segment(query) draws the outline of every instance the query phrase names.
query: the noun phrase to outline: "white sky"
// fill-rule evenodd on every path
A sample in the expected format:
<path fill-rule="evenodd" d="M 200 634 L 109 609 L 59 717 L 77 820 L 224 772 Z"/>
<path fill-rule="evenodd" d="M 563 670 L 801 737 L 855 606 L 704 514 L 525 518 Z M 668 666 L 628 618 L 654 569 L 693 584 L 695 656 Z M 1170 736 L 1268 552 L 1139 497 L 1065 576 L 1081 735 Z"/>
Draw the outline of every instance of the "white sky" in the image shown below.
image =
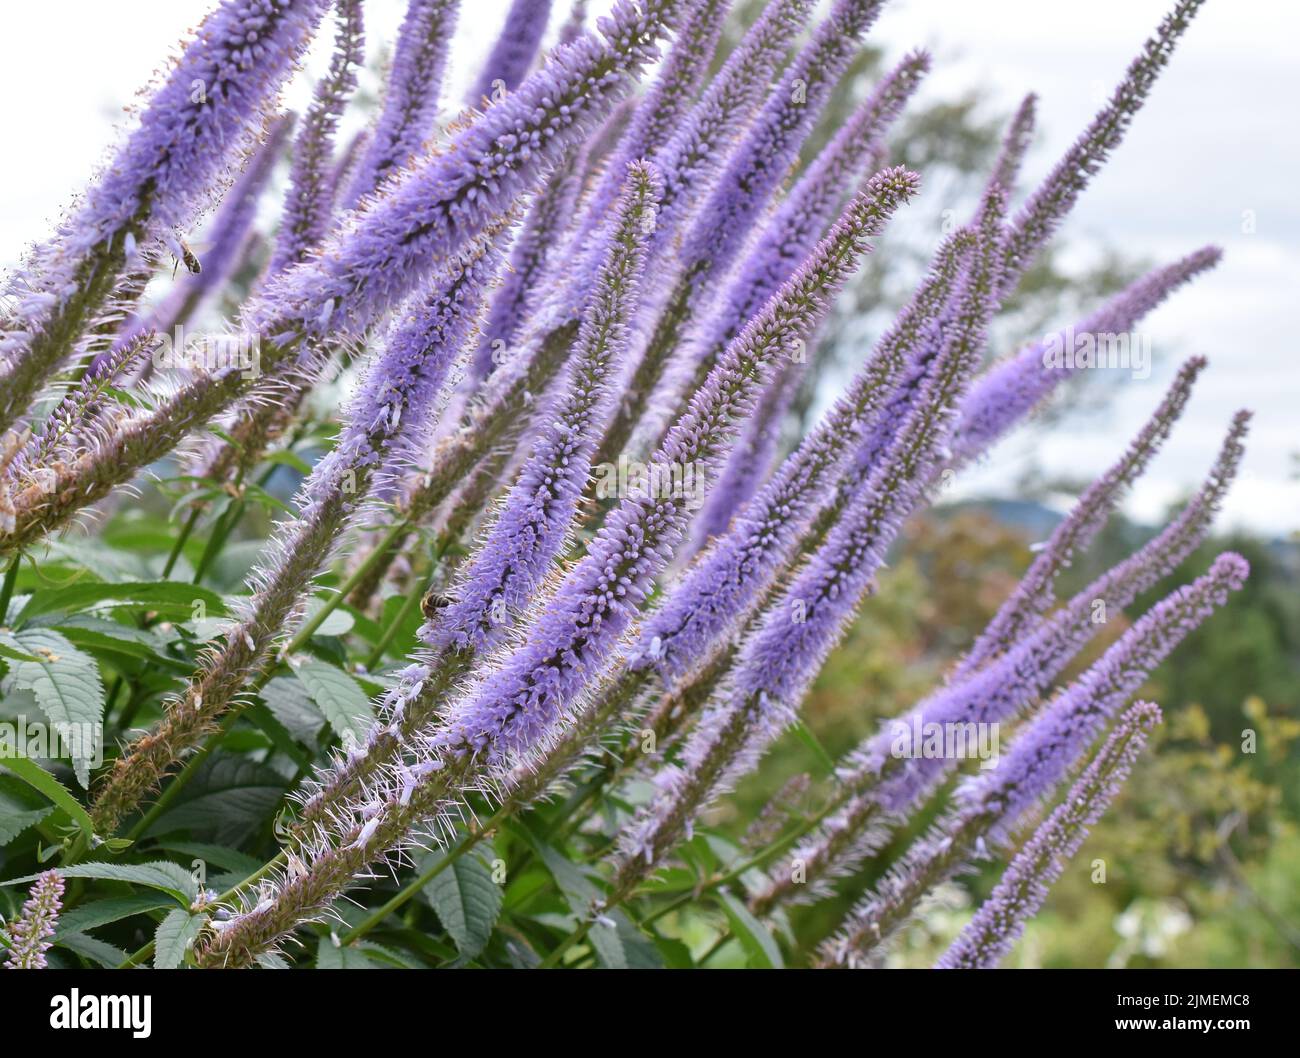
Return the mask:
<path fill-rule="evenodd" d="M 1183 355 L 1203 352 L 1212 362 L 1166 451 L 1135 490 L 1129 505 L 1134 516 L 1151 518 L 1197 482 L 1211 461 L 1232 410 L 1245 405 L 1257 411 L 1243 478 L 1234 488 L 1222 521 L 1284 534 L 1300 526 L 1300 481 L 1293 480 L 1292 454 L 1300 452 L 1300 375 L 1289 331 L 1300 280 L 1300 140 L 1294 108 L 1300 98 L 1300 66 L 1293 53 L 1300 34 L 1300 5 L 1286 0 L 1208 0 L 1113 161 L 1089 189 L 1063 234 L 1068 241 L 1099 240 L 1157 261 L 1168 261 L 1210 241 L 1226 248 L 1225 262 L 1152 315 L 1143 329 L 1153 343 L 1156 365 L 1150 380 L 1127 382 L 1108 417 L 1068 419 L 1046 434 L 1009 439 L 960 486 L 967 495 L 1001 491 L 1029 461 L 1076 476 L 1101 472 L 1155 405 Z M 184 33 L 211 7 L 213 0 L 47 0 L 4 6 L 5 59 L 0 68 L 8 156 L 0 174 L 0 264 L 12 263 L 27 243 L 42 237 L 112 141 L 112 124 Z M 892 57 L 922 43 L 935 51 L 936 67 L 923 92 L 928 98 L 952 97 L 981 84 L 1009 109 L 1030 89 L 1039 93 L 1039 134 L 1027 175 L 1041 175 L 1087 120 L 1172 0 L 893 0 L 873 32 Z M 502 24 L 509 0 L 477 0 L 462 7 L 449 98 L 460 99 L 475 65 Z M 381 40 L 391 42 L 405 5 L 401 0 L 367 0 L 367 33 L 372 54 Z M 309 82 L 304 76 L 286 101 L 302 106 Z M 557 0 L 552 35 L 567 12 L 566 0 Z M 1242 233 L 1243 212 L 1254 211 L 1256 231 Z M 324 65 L 319 47 L 309 63 L 309 73 Z"/>

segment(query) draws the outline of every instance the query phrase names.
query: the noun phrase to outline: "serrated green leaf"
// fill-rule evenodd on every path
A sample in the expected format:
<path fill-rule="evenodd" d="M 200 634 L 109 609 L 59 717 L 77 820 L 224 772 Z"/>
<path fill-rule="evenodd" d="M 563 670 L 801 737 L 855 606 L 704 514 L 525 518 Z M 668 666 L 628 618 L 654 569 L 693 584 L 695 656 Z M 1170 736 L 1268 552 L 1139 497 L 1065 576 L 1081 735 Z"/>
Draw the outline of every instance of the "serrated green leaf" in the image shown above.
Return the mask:
<path fill-rule="evenodd" d="M 315 745 L 322 729 L 326 726 L 325 718 L 313 702 L 304 685 L 299 681 L 287 676 L 273 677 L 258 693 L 272 714 L 297 741 L 307 745 Z"/>
<path fill-rule="evenodd" d="M 0 803 L 0 846 L 7 845 L 30 827 L 39 823 L 55 809 L 49 807 L 27 810 L 13 810 Z"/>
<path fill-rule="evenodd" d="M 206 916 L 191 914 L 187 909 L 175 908 L 166 915 L 155 933 L 155 947 L 153 964 L 155 969 L 173 969 L 182 965 L 187 948 L 202 930 Z"/>
<path fill-rule="evenodd" d="M 461 956 L 467 960 L 476 958 L 486 946 L 500 914 L 503 900 L 502 888 L 493 881 L 491 869 L 476 852 L 459 858 L 424 886 L 423 893 L 436 912 L 440 921 L 452 938 Z M 421 865 L 422 870 L 428 869 L 436 860 L 431 858 Z"/>
<path fill-rule="evenodd" d="M 151 893 L 142 893 L 124 897 L 104 899 L 65 910 L 58 918 L 56 937 L 69 933 L 80 933 L 106 925 L 137 914 L 175 906 L 169 898 L 157 896 Z"/>
<path fill-rule="evenodd" d="M 75 774 L 83 787 L 88 787 L 90 767 L 102 757 L 102 721 L 105 699 L 103 682 L 94 659 L 78 650 L 61 633 L 45 628 L 29 628 L 14 633 L 0 632 L 0 643 L 38 658 L 31 662 L 12 661 L 5 683 L 6 690 L 30 690 L 49 721 L 64 736 L 63 740 L 71 754 Z"/>
<path fill-rule="evenodd" d="M 200 767 L 171 806 L 149 829 L 149 835 L 163 835 L 185 830 L 221 845 L 238 845 L 264 825 L 274 812 L 284 793 L 288 780 L 267 766 L 245 756 L 217 751 Z"/>
<path fill-rule="evenodd" d="M 107 968 L 118 968 L 128 957 L 126 952 L 110 944 L 83 933 L 70 933 L 57 936 L 55 944 L 85 957 Z"/>
<path fill-rule="evenodd" d="M 66 878 L 82 878 L 117 881 L 146 886 L 166 892 L 188 907 L 198 896 L 198 886 L 191 874 L 184 868 L 168 861 L 154 861 L 143 864 L 90 863 L 59 867 L 60 874 Z M 9 885 L 29 883 L 36 880 L 40 875 L 31 875 L 26 877 L 6 881 L 0 884 Z"/>
<path fill-rule="evenodd" d="M 368 696 L 353 678 L 341 670 L 324 662 L 310 658 L 299 661 L 292 666 L 294 672 L 339 738 L 346 744 L 350 741 L 362 746 L 375 719 Z"/>
<path fill-rule="evenodd" d="M 74 613 L 102 603 L 144 607 L 184 619 L 190 619 L 196 602 L 202 602 L 209 617 L 224 616 L 227 611 L 222 597 L 206 588 L 170 581 L 154 582 L 106 583 L 87 583 L 37 591 L 29 599 L 14 621 L 20 626 L 38 616 L 51 613 Z"/>
<path fill-rule="evenodd" d="M 733 934 L 748 953 L 750 965 L 761 968 L 778 969 L 784 967 L 779 947 L 764 925 L 753 916 L 744 904 L 729 893 L 718 893 L 718 898 L 728 919 Z"/>
<path fill-rule="evenodd" d="M 93 833 L 93 823 L 85 809 L 58 779 L 32 760 L 25 757 L 0 758 L 0 765 L 8 770 L 45 796 L 68 815 L 72 822 L 89 838 Z"/>
<path fill-rule="evenodd" d="M 534 846 L 564 895 L 570 907 L 579 920 L 589 917 L 601 898 L 601 892 L 579 867 L 552 847 L 534 841 Z M 609 969 L 624 969 L 629 967 L 628 955 L 619 932 L 617 918 L 607 915 L 591 925 L 586 938 L 592 945 L 602 966 Z"/>
<path fill-rule="evenodd" d="M 376 969 L 375 965 L 361 950 L 348 946 L 337 946 L 329 936 L 320 939 L 317 951 L 316 968 L 324 970 L 359 969 Z"/>

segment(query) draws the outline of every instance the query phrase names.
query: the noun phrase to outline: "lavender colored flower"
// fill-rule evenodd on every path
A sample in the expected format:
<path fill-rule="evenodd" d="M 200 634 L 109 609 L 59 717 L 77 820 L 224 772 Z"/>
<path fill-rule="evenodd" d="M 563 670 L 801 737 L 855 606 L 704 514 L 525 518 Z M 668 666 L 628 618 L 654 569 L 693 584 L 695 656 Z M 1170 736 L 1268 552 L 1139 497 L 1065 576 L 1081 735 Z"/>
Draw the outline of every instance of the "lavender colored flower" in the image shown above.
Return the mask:
<path fill-rule="evenodd" d="M 626 89 L 630 77 L 655 58 L 654 42 L 665 33 L 680 0 L 646 0 L 639 8 L 621 0 L 600 24 L 604 41 L 590 35 L 552 53 L 547 65 L 453 138 L 447 148 L 390 182 L 384 195 L 368 202 L 347 227 L 327 240 L 319 255 L 281 277 L 245 315 L 245 324 L 274 341 L 285 331 L 329 336 L 335 340 L 361 334 L 375 316 L 413 290 L 437 263 L 454 255 L 541 178 L 573 144 L 581 141 Z"/>
<path fill-rule="evenodd" d="M 665 566 L 689 516 L 682 499 L 647 488 L 630 494 L 616 507 L 583 558 L 527 633 L 528 640 L 454 707 L 439 741 L 451 755 L 484 755 L 491 763 L 517 754 L 544 737 L 610 655 L 645 596 L 651 578 Z M 851 268 L 895 208 L 915 191 L 916 176 L 898 168 L 880 173 L 804 265 L 733 344 L 694 399 L 687 415 L 673 427 L 653 463 L 664 468 L 693 464 L 707 473 L 735 432 L 735 422 L 747 412 L 764 375 L 778 356 L 804 337 L 820 317 L 827 297 L 839 289 Z"/>
<path fill-rule="evenodd" d="M 1157 705 L 1140 701 L 1120 717 L 1108 739 L 1060 804 L 1038 828 L 1008 866 L 1003 877 L 964 930 L 936 963 L 937 968 L 990 968 L 999 964 L 1022 933 L 1026 922 L 1041 908 L 1053 883 L 1058 880 L 1093 826 L 1103 815 L 1116 796 L 1151 733 L 1163 718 Z"/>
<path fill-rule="evenodd" d="M 470 106 L 480 106 L 485 99 L 496 103 L 500 95 L 514 90 L 524 78 L 537 55 L 548 22 L 553 0 L 513 0 L 505 25 L 480 73 L 479 78 L 469 95 L 468 102 Z"/>
<path fill-rule="evenodd" d="M 930 330 L 957 283 L 959 270 L 974 238 L 961 231 L 946 242 L 912 300 L 878 344 L 847 389 L 753 501 L 739 514 L 731 529 L 695 562 L 668 594 L 662 606 L 648 617 L 627 661 L 634 671 L 652 666 L 670 688 L 715 657 L 719 648 L 741 625 L 777 573 L 791 559 L 811 516 L 847 455 L 852 451 L 914 347 Z"/>
<path fill-rule="evenodd" d="M 468 563 L 460 579 L 455 601 L 441 611 L 422 635 L 426 643 L 440 650 L 481 651 L 514 614 L 529 603 L 567 540 L 590 469 L 590 460 L 615 401 L 610 380 L 627 348 L 655 205 L 662 186 L 657 171 L 647 162 L 628 167 L 627 186 L 607 238 L 606 262 L 587 306 L 560 396 L 543 415 L 545 426 L 484 543 Z"/>
<path fill-rule="evenodd" d="M 45 954 L 51 946 L 61 908 L 61 902 L 64 890 L 64 880 L 57 870 L 50 870 L 41 874 L 34 884 L 18 918 L 9 925 L 10 945 L 5 964 L 6 969 L 44 969 L 47 965 Z"/>
<path fill-rule="evenodd" d="M 887 75 L 823 149 L 765 225 L 703 320 L 697 333 L 687 338 L 665 374 L 664 395 L 653 398 L 650 404 L 676 406 L 699 382 L 729 341 L 770 296 L 822 233 L 845 193 L 877 156 L 885 130 L 894 122 L 930 67 L 929 54 L 919 52 L 908 55 Z M 696 549 L 712 534 L 719 532 L 760 486 L 776 443 L 775 435 L 806 358 L 787 364 L 764 402 L 742 445 L 737 445 L 720 481 L 693 527 Z"/>
<path fill-rule="evenodd" d="M 273 275 L 303 260 L 323 239 L 328 229 L 333 202 L 332 169 L 334 139 L 338 121 L 356 85 L 356 69 L 364 60 L 364 33 L 360 0 L 341 0 L 336 6 L 339 24 L 329 70 L 318 83 L 295 143 L 289 178 L 290 186 L 284 203 L 279 230 L 268 270 Z"/>
<path fill-rule="evenodd" d="M 1204 0 L 1178 0 L 1172 12 L 1163 19 L 1155 34 L 1144 43 L 1141 53 L 1133 60 L 1110 99 L 1013 219 L 1007 249 L 1006 284 L 1009 292 L 1072 207 L 1092 177 L 1123 138 L 1133 118 L 1144 103 L 1160 73 Z"/>
<path fill-rule="evenodd" d="M 1125 333 L 1178 288 L 1202 272 L 1217 265 L 1223 252 L 1209 245 L 1172 264 L 1154 270 L 1134 282 L 1078 324 L 1054 334 L 990 369 L 972 388 L 961 410 L 961 421 L 954 436 L 954 457 L 958 462 L 973 459 L 985 451 L 1071 374 L 1077 361 L 1073 357 L 1076 347 L 1097 335 Z M 1071 356 L 1058 355 L 1069 349 Z"/>
<path fill-rule="evenodd" d="M 742 39 L 671 137 L 650 156 L 664 176 L 664 194 L 656 221 L 656 237 L 650 255 L 657 260 L 661 250 L 673 245 L 687 217 L 720 171 L 720 157 L 760 103 L 773 74 L 808 15 L 810 0 L 773 0 Z M 575 315 L 599 265 L 599 215 L 591 208 L 573 242 L 579 259 L 571 265 L 549 310 L 559 321 Z M 662 100 L 664 107 L 675 110 L 683 101 L 674 94 Z M 620 145 L 632 153 L 628 161 L 641 156 L 640 144 Z M 647 101 L 654 105 L 661 103 L 659 96 Z"/>
<path fill-rule="evenodd" d="M 275 122 L 266 140 L 256 151 L 239 178 L 224 197 L 218 210 L 207 225 L 203 240 L 197 244 L 202 270 L 196 275 L 184 272 L 155 309 L 126 323 L 114 342 L 115 351 L 146 331 L 168 335 L 200 311 L 204 303 L 225 285 L 239 266 L 249 243 L 260 197 L 293 127 L 293 115 L 287 114 Z"/>
<path fill-rule="evenodd" d="M 1001 279 L 1003 198 L 996 189 L 987 195 L 973 259 L 956 300 L 954 319 L 926 392 L 899 434 L 880 471 L 843 514 L 840 522 L 744 643 L 730 678 L 710 703 L 682 752 L 682 767 L 667 767 L 661 775 L 659 794 L 621 836 L 613 893 L 621 899 L 685 832 L 703 804 L 755 764 L 763 751 L 791 722 L 806 689 L 861 600 L 901 522 L 919 501 L 929 466 L 946 437 L 953 409 L 978 358 Z"/>
<path fill-rule="evenodd" d="M 448 46 L 455 29 L 460 0 L 410 0 L 398 37 L 381 112 L 349 181 L 343 202 L 347 208 L 355 207 L 361 199 L 379 189 L 389 177 L 422 154 L 425 142 L 433 134 L 447 62 Z"/>
<path fill-rule="evenodd" d="M 1053 585 L 1058 574 L 1071 563 L 1073 556 L 1096 537 L 1132 482 L 1143 473 L 1178 419 L 1189 397 L 1192 386 L 1207 362 L 1202 358 L 1192 358 L 1181 368 L 1164 400 L 1118 462 L 1092 483 L 1062 522 L 1056 528 L 1024 576 L 954 671 L 952 679 L 957 680 L 1020 641 L 1028 626 L 1050 608 L 1054 600 Z"/>
<path fill-rule="evenodd" d="M 838 934 L 821 947 L 822 964 L 855 965 L 903 924 L 923 894 L 950 876 L 984 841 L 1005 842 L 1031 807 L 1052 793 L 1108 721 L 1177 645 L 1244 583 L 1249 567 L 1242 557 L 1225 551 L 1202 577 L 1166 597 L 1130 628 L 1103 657 L 1035 718 L 1001 757 L 997 767 L 958 787 L 956 807 L 909 850 L 900 863 L 849 913 Z"/>
<path fill-rule="evenodd" d="M 1022 101 L 1009 125 L 989 178 L 989 183 L 1002 188 L 1009 193 L 1015 187 L 1019 172 L 1034 132 L 1037 98 L 1036 94 L 1030 93 Z"/>
<path fill-rule="evenodd" d="M 470 254 L 450 264 L 446 275 L 423 301 L 402 314 L 382 353 L 374 359 L 347 411 L 346 424 L 333 450 L 316 465 L 300 491 L 296 516 L 281 524 L 267 550 L 267 558 L 252 578 L 256 590 L 239 621 L 207 659 L 180 697 L 171 703 L 161 724 L 129 745 L 100 786 L 91 811 L 100 830 L 109 831 L 209 729 L 214 719 L 224 714 L 248 675 L 261 664 L 300 608 L 342 533 L 373 489 L 382 488 L 386 469 L 422 450 L 448 372 L 469 341 L 477 323 L 483 295 L 499 268 L 501 230 L 484 232 Z"/>
<path fill-rule="evenodd" d="M 712 58 L 730 7 L 730 0 L 695 0 L 683 15 L 678 32 L 650 90 L 636 105 L 624 130 L 613 150 L 610 162 L 604 166 L 597 183 L 584 204 L 584 224 L 588 233 L 597 231 L 617 199 L 626 165 L 642 158 L 655 159 L 685 120 Z"/>
<path fill-rule="evenodd" d="M 585 150 L 574 148 L 552 172 L 535 199 L 522 231 L 515 244 L 502 286 L 495 297 L 471 369 L 471 382 L 480 381 L 492 373 L 496 360 L 508 353 L 513 343 L 521 336 L 533 304 L 541 294 L 542 281 L 572 219 L 581 188 L 586 156 Z"/>
<path fill-rule="evenodd" d="M 0 343 L 0 432 L 27 411 L 34 393 L 70 352 L 86 322 L 102 307 L 120 273 L 134 268 L 157 239 L 171 239 L 171 231 L 188 227 L 210 202 L 219 178 L 249 152 L 280 88 L 305 49 L 327 5 L 326 0 L 227 0 L 203 22 L 169 74 L 143 110 L 138 126 L 51 239 L 37 248 L 5 289 L 14 306 Z"/>

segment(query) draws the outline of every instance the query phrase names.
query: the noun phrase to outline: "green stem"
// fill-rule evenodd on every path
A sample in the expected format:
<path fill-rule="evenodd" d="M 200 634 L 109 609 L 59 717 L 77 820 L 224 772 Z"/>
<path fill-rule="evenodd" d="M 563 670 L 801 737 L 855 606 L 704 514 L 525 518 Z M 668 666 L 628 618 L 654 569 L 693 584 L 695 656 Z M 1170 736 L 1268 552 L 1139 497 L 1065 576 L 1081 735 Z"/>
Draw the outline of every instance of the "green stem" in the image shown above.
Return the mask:
<path fill-rule="evenodd" d="M 418 608 L 425 590 L 423 586 L 427 579 L 427 572 L 416 576 L 416 589 L 408 593 L 401 606 L 389 624 L 384 630 L 364 664 L 367 671 L 374 669 L 381 661 L 392 641 L 403 627 L 413 611 Z M 346 592 L 339 591 L 340 596 L 346 596 Z M 439 556 L 435 556 L 435 561 Z"/>
<path fill-rule="evenodd" d="M 3 583 L 0 587 L 0 625 L 4 625 L 7 615 L 8 609 L 14 590 L 23 552 L 19 551 L 13 557 L 5 573 Z"/>
<path fill-rule="evenodd" d="M 161 575 L 164 580 L 169 579 L 182 552 L 184 547 L 202 515 L 203 506 L 196 504 L 192 510 L 189 517 L 179 533 L 167 558 Z"/>
<path fill-rule="evenodd" d="M 556 967 L 568 950 L 585 938 L 594 923 L 592 920 L 585 920 L 578 925 L 556 948 L 539 963 L 537 969 L 548 969 Z"/>

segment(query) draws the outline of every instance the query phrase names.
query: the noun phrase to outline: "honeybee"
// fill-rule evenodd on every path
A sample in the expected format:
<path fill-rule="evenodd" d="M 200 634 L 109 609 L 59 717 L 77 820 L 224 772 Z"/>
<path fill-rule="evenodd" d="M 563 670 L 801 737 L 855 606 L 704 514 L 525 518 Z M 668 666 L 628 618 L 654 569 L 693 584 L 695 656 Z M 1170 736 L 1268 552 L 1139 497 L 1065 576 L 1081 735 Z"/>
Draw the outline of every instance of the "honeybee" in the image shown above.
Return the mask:
<path fill-rule="evenodd" d="M 441 593 L 436 589 L 430 589 L 423 597 L 421 601 L 421 610 L 426 620 L 433 620 L 440 610 L 450 605 L 452 601 L 450 597 Z"/>

